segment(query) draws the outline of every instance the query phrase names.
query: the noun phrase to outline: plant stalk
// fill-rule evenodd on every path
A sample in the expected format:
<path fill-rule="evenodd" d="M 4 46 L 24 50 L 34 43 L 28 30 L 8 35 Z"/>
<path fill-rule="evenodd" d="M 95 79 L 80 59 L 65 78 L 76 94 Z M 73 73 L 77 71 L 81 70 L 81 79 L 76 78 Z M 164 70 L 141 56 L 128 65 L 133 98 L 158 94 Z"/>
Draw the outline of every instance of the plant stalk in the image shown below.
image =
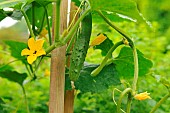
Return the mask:
<path fill-rule="evenodd" d="M 154 113 L 160 106 L 162 103 L 170 97 L 170 93 L 168 94 L 167 94 L 154 106 L 150 112 L 150 113 Z"/>
<path fill-rule="evenodd" d="M 132 100 L 132 95 L 129 91 L 128 95 L 127 106 L 127 108 L 126 113 L 130 113 Z"/>
<path fill-rule="evenodd" d="M 121 94 L 118 101 L 117 106 L 117 113 L 121 113 L 121 105 L 123 98 L 127 93 L 131 93 L 132 91 L 132 89 L 130 88 L 126 88 Z M 128 109 L 130 109 L 129 107 Z"/>
<path fill-rule="evenodd" d="M 70 39 L 73 35 L 79 25 L 80 22 L 84 19 L 85 16 L 86 16 L 86 14 L 88 14 L 91 10 L 90 8 L 85 11 L 80 17 L 80 18 L 78 18 L 77 22 L 74 24 L 74 26 L 71 28 L 66 37 L 63 34 L 61 38 L 62 40 L 64 38 L 64 42 L 66 44 Z M 64 37 L 65 37 L 65 38 Z"/>
<path fill-rule="evenodd" d="M 22 90 L 24 95 L 25 103 L 27 111 L 27 113 L 30 113 L 29 108 L 29 106 L 27 100 L 26 92 L 24 86 L 22 84 L 21 88 L 22 86 Z"/>
<path fill-rule="evenodd" d="M 100 73 L 100 72 L 107 63 L 107 61 L 112 54 L 114 50 L 118 47 L 123 44 L 123 41 L 119 41 L 121 42 L 117 42 L 114 46 L 113 44 L 112 48 L 110 48 L 110 49 L 105 57 L 101 63 L 99 67 L 97 67 L 93 72 L 92 70 L 91 76 L 95 76 Z"/>
<path fill-rule="evenodd" d="M 52 44 L 52 39 L 51 34 L 50 25 L 49 21 L 47 8 L 44 6 L 45 13 L 47 24 L 48 33 L 49 37 L 49 42 L 51 46 Z"/>
<path fill-rule="evenodd" d="M 112 23 L 108 18 L 106 18 L 100 10 L 97 10 L 98 14 L 102 17 L 107 24 L 108 24 L 118 32 L 125 37 L 128 41 L 130 46 L 133 47 L 134 45 L 133 41 L 131 40 L 130 36 L 129 36 L 123 31 Z"/>
<path fill-rule="evenodd" d="M 108 24 L 123 36 L 126 38 L 129 43 L 129 45 L 132 49 L 133 50 L 134 62 L 134 78 L 132 86 L 132 95 L 131 96 L 135 95 L 136 91 L 136 88 L 138 77 L 139 68 L 138 63 L 138 57 L 136 49 L 134 44 L 130 37 L 131 36 L 129 36 L 122 30 L 113 24 L 110 20 L 106 18 L 100 10 L 97 11 L 100 16 L 104 19 L 107 24 Z M 129 109 L 130 111 L 130 106 L 132 99 L 128 100 L 128 110 L 129 108 L 128 112 L 130 112 Z"/>
<path fill-rule="evenodd" d="M 31 37 L 34 37 L 35 39 L 35 36 L 31 27 L 31 26 L 30 22 L 26 14 L 22 8 L 21 10 L 20 10 L 24 17 L 27 24 L 27 26 L 30 32 Z"/>
<path fill-rule="evenodd" d="M 55 21 L 56 19 L 55 24 L 55 42 L 58 42 L 59 41 L 60 33 L 60 6 L 61 0 L 56 0 L 56 9 L 55 13 L 56 11 L 55 15 L 56 13 L 55 18 L 56 16 Z"/>

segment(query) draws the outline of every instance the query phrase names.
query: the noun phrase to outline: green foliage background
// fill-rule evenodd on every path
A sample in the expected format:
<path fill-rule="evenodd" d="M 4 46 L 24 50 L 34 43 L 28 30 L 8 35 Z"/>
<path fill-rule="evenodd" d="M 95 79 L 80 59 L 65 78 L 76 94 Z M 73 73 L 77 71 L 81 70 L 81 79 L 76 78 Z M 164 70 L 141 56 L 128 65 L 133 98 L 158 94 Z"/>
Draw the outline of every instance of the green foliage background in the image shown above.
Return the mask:
<path fill-rule="evenodd" d="M 169 1 L 167 0 L 161 0 L 157 1 L 149 0 L 136 0 L 138 9 L 143 15 L 150 24 L 140 23 L 136 23 L 132 22 L 127 19 L 113 18 L 109 15 L 107 16 L 117 22 L 115 24 L 120 27 L 130 35 L 132 36 L 135 43 L 137 47 L 145 56 L 153 61 L 153 67 L 150 72 L 146 75 L 139 78 L 138 88 L 138 92 L 142 92 L 147 91 L 151 94 L 152 99 L 143 101 L 133 101 L 132 109 L 132 113 L 148 113 L 151 109 L 167 92 L 165 86 L 159 82 L 159 79 L 155 79 L 154 76 L 163 77 L 169 81 L 170 69 L 169 65 L 170 65 L 169 59 L 170 57 L 170 38 L 169 40 L 170 32 L 170 23 L 166 20 L 170 20 L 170 6 L 168 5 Z M 76 113 L 116 113 L 116 107 L 112 99 L 112 94 L 114 87 L 110 87 L 107 91 L 103 91 L 98 94 L 94 93 L 85 93 L 83 94 L 80 92 L 76 95 L 74 108 Z M 49 82 L 49 77 L 44 76 L 46 67 L 48 69 L 50 64 L 48 60 L 44 60 L 40 71 L 38 71 L 39 79 L 26 85 L 26 89 L 29 102 L 30 108 L 31 113 L 48 113 Z M 17 84 L 6 79 L 0 77 L 0 113 L 2 108 L 4 113 L 9 113 L 13 112 L 22 113 L 26 112 L 24 104 L 24 100 L 21 87 Z M 15 40 L 25 41 L 27 36 L 27 32 L 25 22 L 21 21 L 10 28 L 0 29 L 0 66 L 16 59 L 10 57 L 10 48 L 4 44 L 2 40 L 10 39 Z M 96 37 L 98 33 L 104 33 L 114 42 L 123 37 L 121 36 L 101 20 L 98 20 L 96 16 L 93 23 L 93 30 L 92 39 Z M 92 48 L 90 48 L 87 56 L 86 61 L 92 63 L 100 63 L 103 58 L 100 50 L 95 50 Z M 158 113 L 168 113 L 170 108 L 170 98 L 155 112 Z M 22 62 L 15 62 L 10 65 L 16 67 L 17 67 L 17 71 L 25 73 L 25 68 L 19 66 Z M 123 90 L 126 86 L 126 84 L 121 84 L 116 88 Z M 115 100 L 117 100 L 119 96 L 119 93 L 115 91 Z M 114 55 L 114 57 L 117 57 L 120 50 L 119 48 Z M 123 101 L 122 109 L 125 107 L 126 101 Z M 97 8 L 102 4 L 99 4 L 93 7 Z M 132 82 L 131 77 L 126 82 Z M 8 32 L 10 29 L 12 32 L 10 36 Z M 124 82 L 123 76 L 121 82 Z"/>

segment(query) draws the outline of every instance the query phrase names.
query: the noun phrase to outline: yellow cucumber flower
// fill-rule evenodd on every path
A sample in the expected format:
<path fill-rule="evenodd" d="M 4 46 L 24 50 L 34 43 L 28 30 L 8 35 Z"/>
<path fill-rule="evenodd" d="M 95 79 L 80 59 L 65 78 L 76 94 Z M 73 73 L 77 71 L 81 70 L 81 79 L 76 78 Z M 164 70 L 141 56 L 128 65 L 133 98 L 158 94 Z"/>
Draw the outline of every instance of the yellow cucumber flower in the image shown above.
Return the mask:
<path fill-rule="evenodd" d="M 50 71 L 47 69 L 45 69 L 44 75 L 45 77 L 50 76 Z"/>
<path fill-rule="evenodd" d="M 102 34 L 98 35 L 91 43 L 90 46 L 93 46 L 100 45 L 107 37 Z"/>
<path fill-rule="evenodd" d="M 137 94 L 133 97 L 137 100 L 142 100 L 151 99 L 150 95 L 149 97 L 150 93 L 144 92 L 142 93 Z"/>
<path fill-rule="evenodd" d="M 43 28 L 39 35 L 39 38 L 44 38 L 42 37 L 46 38 L 47 33 L 48 35 L 48 30 L 47 32 L 46 28 Z"/>
<path fill-rule="evenodd" d="M 44 40 L 42 40 L 40 39 L 35 41 L 34 38 L 29 38 L 28 43 L 28 45 L 29 49 L 26 48 L 22 50 L 21 55 L 22 56 L 27 55 L 28 56 L 27 59 L 28 63 L 31 64 L 36 60 L 38 56 L 46 55 L 46 53 L 42 47 L 43 47 Z"/>

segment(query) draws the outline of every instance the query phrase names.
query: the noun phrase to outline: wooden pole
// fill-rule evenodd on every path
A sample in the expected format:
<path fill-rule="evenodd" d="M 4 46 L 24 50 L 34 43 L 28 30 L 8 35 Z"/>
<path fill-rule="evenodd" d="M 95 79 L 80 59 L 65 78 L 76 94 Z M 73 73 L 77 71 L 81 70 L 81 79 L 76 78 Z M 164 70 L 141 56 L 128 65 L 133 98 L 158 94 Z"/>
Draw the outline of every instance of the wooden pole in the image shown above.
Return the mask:
<path fill-rule="evenodd" d="M 50 92 L 49 109 L 49 113 L 64 113 L 64 97 L 65 79 L 65 62 L 66 46 L 63 46 L 59 48 L 53 50 L 51 56 L 51 67 L 50 84 Z M 67 14 L 68 4 L 68 0 L 63 0 L 61 1 L 60 10 L 60 35 L 67 27 Z M 53 32 L 52 37 L 52 39 L 54 43 L 55 34 L 54 29 L 55 29 L 55 25 L 53 25 L 52 32 Z M 53 20 L 54 21 L 53 24 L 55 24 L 55 16 Z M 54 10 L 53 14 L 55 13 L 55 9 L 52 10 Z"/>
<path fill-rule="evenodd" d="M 73 113 L 74 111 L 74 100 L 75 94 L 74 96 L 75 92 L 74 86 L 73 85 L 72 90 L 67 90 L 65 94 L 64 107 L 64 113 Z M 70 10 L 69 25 L 71 24 L 78 8 L 75 4 L 76 3 L 72 2 L 71 2 L 70 6 L 71 4 Z M 70 57 L 69 55 L 67 62 L 66 66 L 67 65 L 68 68 L 70 65 Z M 74 21 L 73 26 L 74 24 L 77 20 L 78 19 L 78 15 L 77 15 Z"/>

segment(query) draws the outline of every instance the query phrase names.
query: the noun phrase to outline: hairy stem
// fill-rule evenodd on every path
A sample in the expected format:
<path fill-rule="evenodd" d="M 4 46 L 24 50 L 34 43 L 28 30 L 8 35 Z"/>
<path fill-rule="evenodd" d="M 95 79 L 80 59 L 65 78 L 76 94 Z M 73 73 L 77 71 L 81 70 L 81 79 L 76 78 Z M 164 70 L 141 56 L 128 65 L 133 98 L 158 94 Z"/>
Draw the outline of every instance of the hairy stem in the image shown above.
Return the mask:
<path fill-rule="evenodd" d="M 55 42 L 55 43 L 48 47 L 45 51 L 46 51 L 46 55 L 56 48 L 60 47 L 64 45 L 66 45 L 60 42 Z"/>
<path fill-rule="evenodd" d="M 79 23 L 83 20 L 86 15 L 87 14 L 92 10 L 90 8 L 86 10 L 80 17 L 71 29 L 67 35 L 64 39 L 64 43 L 66 44 L 70 39 L 73 35 L 75 31 L 79 25 Z M 61 38 L 62 40 L 64 36 L 62 36 Z"/>
<path fill-rule="evenodd" d="M 35 32 L 35 5 L 33 1 L 32 3 L 32 28 L 34 34 Z"/>
<path fill-rule="evenodd" d="M 98 11 L 97 11 L 99 15 L 103 18 L 105 22 L 113 28 L 122 35 L 128 40 L 129 44 L 132 48 L 133 45 L 134 47 L 133 42 L 130 37 L 131 36 L 129 36 L 123 31 L 112 23 L 108 18 L 107 19 L 99 9 Z"/>
<path fill-rule="evenodd" d="M 123 41 L 119 41 L 121 42 L 117 42 L 114 46 L 113 44 L 112 48 L 110 48 L 110 49 L 105 57 L 101 63 L 99 67 L 97 67 L 93 72 L 92 70 L 91 76 L 95 76 L 100 73 L 100 72 L 107 63 L 107 61 L 112 54 L 114 50 L 118 47 L 123 44 Z"/>
<path fill-rule="evenodd" d="M 56 11 L 55 15 L 56 19 L 55 24 L 55 42 L 58 42 L 59 41 L 60 33 L 60 4 L 61 0 L 56 0 Z"/>
<path fill-rule="evenodd" d="M 154 106 L 150 112 L 150 113 L 154 113 L 160 106 L 162 103 L 170 97 L 170 93 L 167 94 Z"/>
<path fill-rule="evenodd" d="M 42 31 L 44 23 L 46 13 L 45 15 L 45 11 L 44 13 L 41 21 L 41 25 L 38 31 L 38 33 L 39 35 L 41 31 Z"/>
<path fill-rule="evenodd" d="M 133 46 L 132 50 L 133 49 L 134 63 L 134 76 L 132 88 L 133 90 L 133 96 L 135 94 L 136 90 L 137 83 L 138 79 L 138 74 L 139 70 L 138 61 L 138 57 L 137 52 L 135 47 Z"/>
<path fill-rule="evenodd" d="M 126 113 L 130 113 L 132 100 L 132 95 L 129 91 L 128 95 L 127 106 L 127 108 Z"/>
<path fill-rule="evenodd" d="M 138 57 L 136 49 L 134 44 L 130 37 L 131 36 L 129 36 L 122 30 L 113 24 L 110 20 L 105 17 L 101 11 L 97 11 L 100 16 L 104 19 L 107 24 L 108 24 L 123 36 L 126 38 L 129 43 L 129 45 L 132 49 L 133 50 L 134 62 L 134 76 L 133 85 L 132 88 L 134 93 L 136 91 L 136 87 L 138 78 L 138 73 L 139 69 L 138 64 Z"/>
<path fill-rule="evenodd" d="M 132 91 L 132 89 L 130 88 L 126 88 L 121 94 L 118 101 L 117 106 L 117 113 L 121 113 L 121 105 L 123 98 L 127 93 L 131 93 Z"/>
<path fill-rule="evenodd" d="M 48 33 L 49 37 L 49 42 L 51 46 L 52 43 L 52 39 L 51 34 L 50 25 L 49 21 L 47 8 L 44 6 L 45 13 L 47 24 Z"/>
<path fill-rule="evenodd" d="M 126 38 L 129 43 L 129 45 L 132 49 L 133 50 L 134 62 L 134 78 L 132 88 L 132 92 L 131 92 L 133 96 L 136 92 L 136 88 L 138 77 L 139 68 L 138 63 L 138 57 L 136 49 L 134 44 L 130 37 L 131 36 L 129 36 L 122 30 L 113 24 L 110 20 L 106 18 L 100 10 L 97 11 L 100 16 L 104 19 L 107 24 L 108 24 L 123 36 Z M 132 99 L 128 100 L 128 112 L 130 112 L 129 109 L 130 111 L 130 106 Z"/>
<path fill-rule="evenodd" d="M 34 37 L 35 39 L 35 36 L 31 27 L 31 26 L 30 22 L 26 14 L 22 8 L 21 10 L 20 10 L 24 17 L 27 24 L 27 26 L 29 30 L 31 37 Z"/>
<path fill-rule="evenodd" d="M 29 108 L 29 106 L 27 100 L 26 92 L 24 86 L 22 84 L 21 88 L 22 86 L 22 90 L 24 95 L 25 103 L 27 111 L 27 113 L 30 113 Z"/>

